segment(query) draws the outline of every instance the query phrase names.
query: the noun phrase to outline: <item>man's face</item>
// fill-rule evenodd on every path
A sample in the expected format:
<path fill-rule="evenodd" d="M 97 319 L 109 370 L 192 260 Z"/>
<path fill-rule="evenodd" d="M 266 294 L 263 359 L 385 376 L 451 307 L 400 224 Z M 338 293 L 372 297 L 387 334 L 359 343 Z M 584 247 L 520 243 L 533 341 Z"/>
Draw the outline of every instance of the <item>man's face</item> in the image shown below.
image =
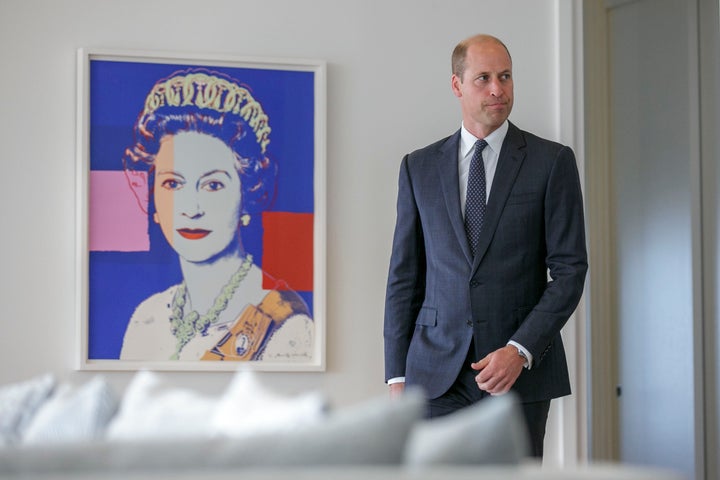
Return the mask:
<path fill-rule="evenodd" d="M 451 83 L 454 94 L 459 98 L 465 127 L 479 138 L 484 138 L 495 130 L 508 118 L 513 106 L 513 91 L 512 62 L 506 50 L 502 45 L 490 40 L 486 40 L 479 43 L 474 43 L 469 46 L 465 60 L 465 69 L 462 79 L 453 74 Z"/>

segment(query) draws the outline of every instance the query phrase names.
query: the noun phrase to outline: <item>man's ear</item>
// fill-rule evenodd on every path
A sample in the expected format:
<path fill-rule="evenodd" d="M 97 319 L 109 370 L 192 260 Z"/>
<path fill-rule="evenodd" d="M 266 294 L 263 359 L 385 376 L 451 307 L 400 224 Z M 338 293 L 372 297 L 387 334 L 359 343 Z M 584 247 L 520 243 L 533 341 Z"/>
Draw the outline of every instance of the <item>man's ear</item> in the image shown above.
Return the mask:
<path fill-rule="evenodd" d="M 148 172 L 125 169 L 124 171 L 128 184 L 136 199 L 141 210 L 147 214 L 149 211 L 149 191 Z"/>
<path fill-rule="evenodd" d="M 455 96 L 459 98 L 462 97 L 462 92 L 460 88 L 461 80 L 456 74 L 452 74 L 451 79 L 451 88 Z"/>

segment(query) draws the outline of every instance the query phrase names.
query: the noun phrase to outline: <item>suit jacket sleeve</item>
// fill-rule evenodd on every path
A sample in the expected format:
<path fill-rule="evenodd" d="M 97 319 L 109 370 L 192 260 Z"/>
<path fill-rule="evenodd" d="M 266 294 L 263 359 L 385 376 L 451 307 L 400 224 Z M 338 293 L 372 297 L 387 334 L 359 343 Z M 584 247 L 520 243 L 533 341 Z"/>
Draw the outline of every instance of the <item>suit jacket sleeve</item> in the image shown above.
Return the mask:
<path fill-rule="evenodd" d="M 544 201 L 544 214 L 546 257 L 546 264 L 550 278 L 539 301 L 519 327 L 512 338 L 533 353 L 535 364 L 539 363 L 566 322 L 576 308 L 582 294 L 586 272 L 588 267 L 587 262 L 582 195 L 575 157 L 571 149 L 563 146 L 558 152 L 549 174 Z"/>
<path fill-rule="evenodd" d="M 392 249 L 386 295 L 384 330 L 385 354 L 385 380 L 405 375 L 406 358 L 413 332 L 415 320 L 424 298 L 425 282 L 425 249 L 419 214 L 415 200 L 406 154 L 401 163 L 398 188 L 397 217 Z"/>

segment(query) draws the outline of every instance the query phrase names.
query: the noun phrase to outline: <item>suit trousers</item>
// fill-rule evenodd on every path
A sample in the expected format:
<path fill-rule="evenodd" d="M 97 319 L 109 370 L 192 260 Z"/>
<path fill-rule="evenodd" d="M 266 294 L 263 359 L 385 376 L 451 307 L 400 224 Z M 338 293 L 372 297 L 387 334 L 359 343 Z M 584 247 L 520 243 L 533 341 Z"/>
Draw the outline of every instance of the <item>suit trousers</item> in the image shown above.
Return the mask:
<path fill-rule="evenodd" d="M 440 417 L 454 412 L 482 400 L 490 395 L 486 392 L 479 389 L 475 380 L 477 372 L 470 367 L 471 363 L 475 361 L 474 345 L 471 344 L 466 360 L 457 379 L 446 393 L 437 398 L 428 400 L 427 418 Z M 529 435 L 530 455 L 542 459 L 546 426 L 550 405 L 550 400 L 535 402 L 524 402 L 521 405 Z"/>

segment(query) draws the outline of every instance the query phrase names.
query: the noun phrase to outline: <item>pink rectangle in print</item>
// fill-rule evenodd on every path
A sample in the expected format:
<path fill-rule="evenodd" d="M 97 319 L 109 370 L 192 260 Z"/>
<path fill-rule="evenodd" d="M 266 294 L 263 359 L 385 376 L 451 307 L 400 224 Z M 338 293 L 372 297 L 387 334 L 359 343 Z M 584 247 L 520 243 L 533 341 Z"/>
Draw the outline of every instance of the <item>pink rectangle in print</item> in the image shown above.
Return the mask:
<path fill-rule="evenodd" d="M 129 186 L 128 181 L 123 171 L 90 171 L 89 233 L 89 250 L 94 251 L 118 251 L 122 252 L 143 251 L 148 251 L 150 246 L 148 231 L 148 225 L 147 204 L 142 205 Z"/>

